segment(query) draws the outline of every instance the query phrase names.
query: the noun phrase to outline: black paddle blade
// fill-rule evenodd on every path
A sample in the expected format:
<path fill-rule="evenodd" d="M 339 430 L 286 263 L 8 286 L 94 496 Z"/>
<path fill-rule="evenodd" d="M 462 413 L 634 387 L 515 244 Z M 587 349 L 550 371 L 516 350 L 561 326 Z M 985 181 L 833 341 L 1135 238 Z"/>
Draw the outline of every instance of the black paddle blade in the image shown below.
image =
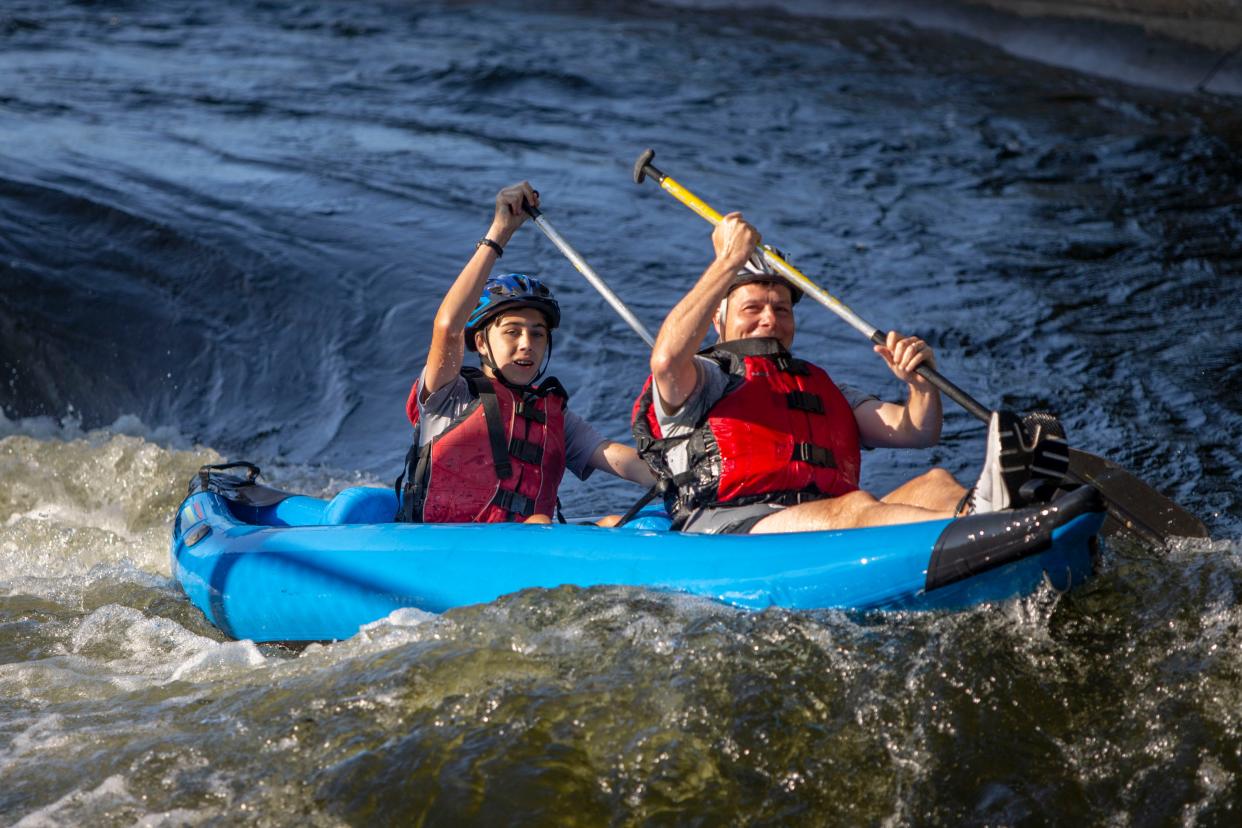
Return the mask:
<path fill-rule="evenodd" d="M 1046 501 L 1050 493 L 1065 482 L 1088 484 L 1098 491 L 1107 507 L 1108 517 L 1101 531 L 1106 537 L 1128 532 L 1148 544 L 1161 546 L 1178 537 L 1209 538 L 1208 529 L 1199 519 L 1114 462 L 1069 446 L 1062 425 L 1055 416 L 1045 412 L 1032 412 L 1020 418 L 1001 411 L 1002 427 L 1014 429 L 1010 462 L 1014 481 L 1025 479 L 1014 501 L 1018 506 Z M 1002 450 L 1002 469 L 1006 459 Z"/>
<path fill-rule="evenodd" d="M 1204 523 L 1187 511 L 1114 462 L 1099 456 L 1071 448 L 1069 452 L 1069 478 L 1092 486 L 1100 492 L 1106 503 L 1109 517 L 1101 530 L 1106 536 L 1129 532 L 1152 544 L 1163 545 L 1178 537 L 1207 539 L 1210 535 Z"/>

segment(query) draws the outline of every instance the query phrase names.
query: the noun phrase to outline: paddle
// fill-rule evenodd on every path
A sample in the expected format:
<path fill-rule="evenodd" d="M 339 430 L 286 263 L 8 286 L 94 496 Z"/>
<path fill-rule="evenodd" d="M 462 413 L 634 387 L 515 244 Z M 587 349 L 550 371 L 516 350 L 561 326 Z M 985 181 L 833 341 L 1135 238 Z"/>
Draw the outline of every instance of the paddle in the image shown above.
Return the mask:
<path fill-rule="evenodd" d="M 654 337 L 621 300 L 595 272 L 585 260 L 551 225 L 543 215 L 541 210 L 525 202 L 522 207 L 539 228 L 603 297 L 621 317 L 650 347 L 654 347 L 655 341 Z"/>
<path fill-rule="evenodd" d="M 1106 535 L 1125 528 L 1150 543 L 1164 544 L 1174 537 L 1208 538 L 1209 534 L 1205 525 L 1193 515 L 1112 461 L 1074 448 L 1069 449 L 1069 476 L 1075 481 L 1089 484 L 1098 490 L 1106 502 L 1110 519 L 1103 528 Z M 866 322 L 846 306 L 786 261 L 769 246 L 765 244 L 758 247 L 762 257 L 775 270 L 876 344 L 884 344 L 886 334 Z M 723 216 L 676 181 L 653 166 L 654 151 L 648 148 L 640 155 L 633 168 L 634 182 L 640 184 L 649 176 L 664 190 L 713 225 L 721 223 Z M 922 364 L 916 371 L 974 416 L 987 423 L 993 413 L 933 368 Z"/>

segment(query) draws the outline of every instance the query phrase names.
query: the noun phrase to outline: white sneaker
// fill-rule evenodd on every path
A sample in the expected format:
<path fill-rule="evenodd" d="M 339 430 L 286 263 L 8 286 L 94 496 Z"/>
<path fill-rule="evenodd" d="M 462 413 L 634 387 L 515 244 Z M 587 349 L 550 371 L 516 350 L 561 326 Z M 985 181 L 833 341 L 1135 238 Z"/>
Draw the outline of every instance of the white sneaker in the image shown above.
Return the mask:
<path fill-rule="evenodd" d="M 993 412 L 989 421 L 984 465 L 979 478 L 970 496 L 966 514 L 983 514 L 1008 509 L 1015 500 L 1009 482 L 1021 473 L 1025 467 L 1022 458 L 1020 438 L 1012 425 L 1016 418 L 1007 413 L 1002 424 L 1002 412 Z"/>
<path fill-rule="evenodd" d="M 982 514 L 1037 502 L 1045 502 L 1064 481 L 1069 467 L 1069 447 L 1060 423 L 1053 415 L 1042 413 L 1029 414 L 1022 420 L 1010 412 L 993 412 L 989 422 L 984 466 L 978 481 L 966 496 L 964 514 Z"/>

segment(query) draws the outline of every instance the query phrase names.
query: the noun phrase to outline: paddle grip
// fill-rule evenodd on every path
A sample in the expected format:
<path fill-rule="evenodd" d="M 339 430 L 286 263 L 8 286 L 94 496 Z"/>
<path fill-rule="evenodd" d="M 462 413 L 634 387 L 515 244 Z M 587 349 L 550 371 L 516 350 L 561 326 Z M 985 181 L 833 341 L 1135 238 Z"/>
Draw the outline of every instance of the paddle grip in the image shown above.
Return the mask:
<path fill-rule="evenodd" d="M 652 176 L 657 182 L 661 182 L 665 178 L 664 174 L 650 163 L 654 157 L 655 153 L 654 150 L 649 148 L 643 151 L 635 163 L 633 169 L 633 179 L 636 184 L 641 184 L 645 179 L 647 175 Z"/>
<path fill-rule="evenodd" d="M 989 422 L 992 412 L 941 374 L 934 368 L 925 364 L 916 367 L 916 373 L 928 380 L 933 386 L 957 403 L 969 413 L 984 422 Z M 869 337 L 873 343 L 879 345 L 885 345 L 887 340 L 887 334 L 877 330 Z"/>

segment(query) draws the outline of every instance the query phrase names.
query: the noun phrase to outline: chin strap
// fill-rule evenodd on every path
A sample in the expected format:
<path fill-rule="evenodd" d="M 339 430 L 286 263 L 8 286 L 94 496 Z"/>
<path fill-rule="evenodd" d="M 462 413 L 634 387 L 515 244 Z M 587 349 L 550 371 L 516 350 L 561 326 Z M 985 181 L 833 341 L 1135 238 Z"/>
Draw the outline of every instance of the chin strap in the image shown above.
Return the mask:
<path fill-rule="evenodd" d="M 489 331 L 491 326 L 489 325 L 483 330 L 484 340 L 484 347 L 478 351 L 480 360 L 481 367 L 490 368 L 492 372 L 504 382 L 504 378 L 495 362 L 491 352 Z"/>
<path fill-rule="evenodd" d="M 525 394 L 533 392 L 538 381 L 543 378 L 550 364 L 553 348 L 553 339 L 550 331 L 548 335 L 548 347 L 539 371 L 529 384 L 521 385 L 510 382 L 504 375 L 495 361 L 491 351 L 488 329 L 484 329 L 484 348 L 479 350 L 480 362 L 483 367 L 490 368 L 495 377 L 508 388 L 520 394 Z"/>
<path fill-rule="evenodd" d="M 538 373 L 531 381 L 531 385 L 533 385 L 543 378 L 550 364 L 553 348 L 553 338 L 550 330 L 548 333 L 548 347 L 542 364 Z"/>

